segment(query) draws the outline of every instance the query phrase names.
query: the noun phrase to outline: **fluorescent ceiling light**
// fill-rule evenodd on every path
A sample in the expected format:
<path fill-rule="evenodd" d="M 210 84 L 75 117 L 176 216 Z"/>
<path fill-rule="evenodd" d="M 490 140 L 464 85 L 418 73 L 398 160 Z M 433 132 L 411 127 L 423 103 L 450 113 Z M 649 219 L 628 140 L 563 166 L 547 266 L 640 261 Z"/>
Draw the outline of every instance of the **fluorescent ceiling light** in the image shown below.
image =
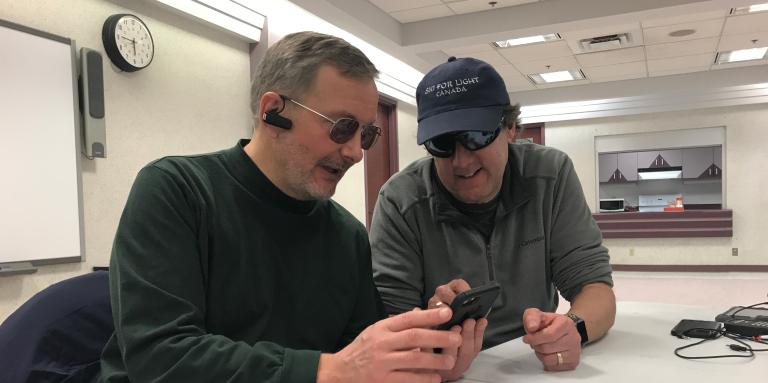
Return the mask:
<path fill-rule="evenodd" d="M 544 35 L 537 35 L 505 40 L 499 41 L 492 43 L 493 46 L 501 48 L 505 48 L 513 46 L 521 45 L 544 42 L 558 40 L 561 38 L 559 34 L 548 34 Z"/>
<path fill-rule="evenodd" d="M 572 70 L 568 70 L 551 72 L 532 74 L 528 75 L 536 84 L 540 84 L 560 82 L 578 80 L 585 79 L 584 74 L 579 70 L 576 69 Z"/>
<path fill-rule="evenodd" d="M 413 105 L 416 105 L 415 94 L 416 96 L 416 87 L 413 85 L 382 72 L 380 72 L 376 80 L 377 87 L 380 92 L 406 102 Z"/>
<path fill-rule="evenodd" d="M 182 13 L 199 19 L 242 37 L 251 42 L 259 42 L 266 17 L 241 3 L 241 0 L 154 0 Z"/>
<path fill-rule="evenodd" d="M 746 61 L 753 60 L 759 60 L 765 58 L 768 51 L 768 47 L 758 47 L 760 48 L 755 48 L 736 50 L 724 52 L 719 52 L 717 56 L 716 63 L 719 64 L 734 62 Z"/>
<path fill-rule="evenodd" d="M 378 82 L 385 84 L 390 87 L 408 95 L 415 98 L 416 92 L 416 87 L 387 74 L 380 71 L 377 78 Z"/>
<path fill-rule="evenodd" d="M 763 3 L 759 4 L 755 4 L 750 6 L 744 7 L 738 7 L 733 9 L 731 13 L 734 14 L 742 14 L 758 12 L 768 11 L 768 3 Z"/>
<path fill-rule="evenodd" d="M 654 180 L 671 179 L 675 179 L 682 178 L 682 167 L 671 167 L 667 168 L 656 168 L 638 169 L 638 178 L 641 180 Z"/>

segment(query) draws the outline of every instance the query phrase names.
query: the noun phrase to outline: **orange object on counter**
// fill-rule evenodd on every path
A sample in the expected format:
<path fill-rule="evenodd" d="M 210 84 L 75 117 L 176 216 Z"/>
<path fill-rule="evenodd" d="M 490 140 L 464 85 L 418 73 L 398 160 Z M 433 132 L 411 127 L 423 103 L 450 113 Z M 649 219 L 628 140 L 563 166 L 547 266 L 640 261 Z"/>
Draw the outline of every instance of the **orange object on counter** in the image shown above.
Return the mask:
<path fill-rule="evenodd" d="M 664 212 L 680 212 L 684 211 L 684 207 L 670 206 L 666 207 L 664 207 Z"/>

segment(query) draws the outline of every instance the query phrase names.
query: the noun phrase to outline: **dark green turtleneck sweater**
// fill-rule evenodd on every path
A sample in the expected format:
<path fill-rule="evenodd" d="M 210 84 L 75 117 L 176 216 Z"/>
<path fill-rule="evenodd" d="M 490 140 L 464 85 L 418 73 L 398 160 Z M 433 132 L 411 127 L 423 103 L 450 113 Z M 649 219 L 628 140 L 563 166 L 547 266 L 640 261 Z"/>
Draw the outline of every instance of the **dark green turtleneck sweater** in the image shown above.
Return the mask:
<path fill-rule="evenodd" d="M 243 151 L 246 139 L 231 149 L 211 154 L 158 159 L 141 170 L 133 186 L 117 230 L 110 266 L 111 301 L 116 330 L 103 352 L 101 382 L 315 382 L 320 352 L 336 352 L 354 339 L 361 330 L 384 316 L 380 300 L 372 281 L 370 251 L 366 230 L 350 213 L 333 201 L 297 201 L 279 191 Z"/>

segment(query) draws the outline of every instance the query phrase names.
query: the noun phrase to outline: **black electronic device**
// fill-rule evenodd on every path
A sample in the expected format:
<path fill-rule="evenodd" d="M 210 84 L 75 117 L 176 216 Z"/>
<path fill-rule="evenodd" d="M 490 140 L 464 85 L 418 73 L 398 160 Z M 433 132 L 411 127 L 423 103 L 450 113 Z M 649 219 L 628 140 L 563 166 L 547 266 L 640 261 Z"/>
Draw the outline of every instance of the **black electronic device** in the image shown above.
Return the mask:
<path fill-rule="evenodd" d="M 725 312 L 717 315 L 715 319 L 724 324 L 726 331 L 745 336 L 749 336 L 768 335 L 768 308 L 734 306 Z"/>
<path fill-rule="evenodd" d="M 719 337 L 722 333 L 723 329 L 723 325 L 721 322 L 697 320 L 683 319 L 671 330 L 671 334 L 679 338 L 692 338 L 711 339 Z"/>
<path fill-rule="evenodd" d="M 292 128 L 292 121 L 289 119 L 280 115 L 276 109 L 272 110 L 263 113 L 263 121 L 271 125 L 287 130 Z"/>
<path fill-rule="evenodd" d="M 500 286 L 496 281 L 491 283 L 465 291 L 456 295 L 450 306 L 453 313 L 449 321 L 438 326 L 438 330 L 447 330 L 456 325 L 461 325 L 466 319 L 478 319 L 486 317 L 489 313 L 493 305 L 501 290 Z"/>
<path fill-rule="evenodd" d="M 81 48 L 80 61 L 81 66 L 79 79 L 80 107 L 82 114 L 82 122 L 83 138 L 82 151 L 89 160 L 97 157 L 106 158 L 106 135 L 104 89 L 102 57 L 99 52 L 86 48 Z"/>

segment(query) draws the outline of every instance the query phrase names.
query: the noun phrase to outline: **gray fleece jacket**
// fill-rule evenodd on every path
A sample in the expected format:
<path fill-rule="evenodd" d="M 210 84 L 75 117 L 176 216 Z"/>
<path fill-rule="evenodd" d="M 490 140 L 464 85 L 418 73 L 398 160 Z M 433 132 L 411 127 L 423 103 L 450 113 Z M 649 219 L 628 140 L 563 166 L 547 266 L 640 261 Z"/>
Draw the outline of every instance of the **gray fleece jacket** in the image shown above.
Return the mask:
<path fill-rule="evenodd" d="M 417 160 L 391 178 L 381 189 L 374 212 L 370 234 L 372 250 L 374 280 L 389 314 L 394 314 L 425 306 L 438 286 L 457 278 L 464 278 L 473 288 L 495 280 L 502 285 L 502 291 L 489 316 L 489 326 L 485 334 L 484 347 L 491 347 L 523 335 L 522 314 L 526 308 L 535 307 L 545 311 L 554 311 L 558 305 L 557 290 L 570 302 L 587 283 L 601 282 L 612 285 L 608 251 L 602 244 L 601 234 L 589 210 L 571 160 L 562 151 L 533 144 L 509 145 L 509 159 L 505 172 L 496 213 L 494 228 L 489 241 L 452 205 L 436 183 L 438 179 L 431 158 Z"/>

